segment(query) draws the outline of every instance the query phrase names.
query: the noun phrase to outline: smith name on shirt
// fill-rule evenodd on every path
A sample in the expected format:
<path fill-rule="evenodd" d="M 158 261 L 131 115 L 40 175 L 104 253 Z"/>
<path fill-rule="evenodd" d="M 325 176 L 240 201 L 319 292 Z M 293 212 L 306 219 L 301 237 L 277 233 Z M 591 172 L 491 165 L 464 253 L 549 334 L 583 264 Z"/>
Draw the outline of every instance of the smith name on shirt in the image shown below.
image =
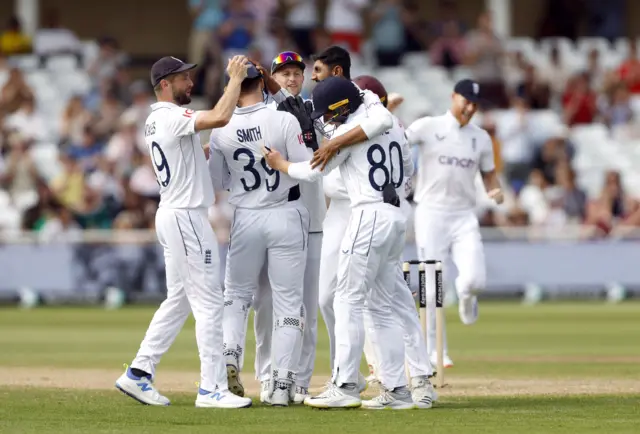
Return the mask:
<path fill-rule="evenodd" d="M 260 126 L 246 129 L 237 129 L 237 135 L 238 141 L 241 143 L 250 142 L 254 142 L 260 140 L 262 140 L 262 136 Z"/>

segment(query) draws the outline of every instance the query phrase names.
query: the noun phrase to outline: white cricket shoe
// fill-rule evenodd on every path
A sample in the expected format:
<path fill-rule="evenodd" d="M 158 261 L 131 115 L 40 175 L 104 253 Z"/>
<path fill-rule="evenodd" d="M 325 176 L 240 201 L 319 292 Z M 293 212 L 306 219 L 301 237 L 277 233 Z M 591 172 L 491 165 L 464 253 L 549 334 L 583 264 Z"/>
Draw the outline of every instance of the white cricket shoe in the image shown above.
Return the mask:
<path fill-rule="evenodd" d="M 270 380 L 263 380 L 265 381 L 261 381 L 260 401 L 265 404 L 271 404 L 270 400 L 271 386 Z"/>
<path fill-rule="evenodd" d="M 387 409 L 398 410 L 410 410 L 416 408 L 410 391 L 406 386 L 392 391 L 382 389 L 380 395 L 370 400 L 362 401 L 362 408 L 377 410 Z"/>
<path fill-rule="evenodd" d="M 230 363 L 226 363 L 227 373 L 227 378 L 229 390 L 234 394 L 240 397 L 244 397 L 244 387 L 242 383 L 240 378 L 240 374 L 239 370 L 236 365 Z"/>
<path fill-rule="evenodd" d="M 411 379 L 411 396 L 413 401 L 417 408 L 422 409 L 431 409 L 434 401 L 437 400 L 437 395 L 432 385 L 426 377 L 415 377 Z"/>
<path fill-rule="evenodd" d="M 466 295 L 459 297 L 459 315 L 462 323 L 466 325 L 470 325 L 475 323 L 477 321 L 479 313 L 478 310 L 478 303 L 477 296 L 470 294 L 466 294 Z"/>
<path fill-rule="evenodd" d="M 224 391 L 216 390 L 214 393 L 200 388 L 194 405 L 199 408 L 221 408 L 230 409 L 251 407 L 253 401 L 249 398 L 246 398 L 235 395 L 228 390 Z"/>
<path fill-rule="evenodd" d="M 295 389 L 295 394 L 293 399 L 293 403 L 296 404 L 303 404 L 305 399 L 310 396 L 309 392 L 307 387 L 296 386 Z"/>
<path fill-rule="evenodd" d="M 290 391 L 292 384 L 281 381 L 276 381 L 274 389 L 269 398 L 270 405 L 276 407 L 288 407 L 290 399 Z"/>
<path fill-rule="evenodd" d="M 308 397 L 304 400 L 304 404 L 311 407 L 324 409 L 335 408 L 358 408 L 362 406 L 362 401 L 357 390 L 349 390 L 343 387 L 338 387 L 333 382 L 327 385 L 326 390 L 319 395 L 314 397 Z"/>
<path fill-rule="evenodd" d="M 444 368 L 450 368 L 454 366 L 454 364 L 452 360 L 446 352 L 443 356 L 443 362 Z M 430 360 L 431 364 L 433 367 L 437 367 L 437 355 L 434 351 L 431 355 Z"/>
<path fill-rule="evenodd" d="M 170 405 L 170 400 L 159 393 L 157 389 L 153 386 L 152 379 L 150 377 L 137 377 L 131 373 L 131 369 L 127 367 L 126 371 L 116 380 L 115 387 L 120 390 L 124 394 L 145 405 L 164 406 Z"/>

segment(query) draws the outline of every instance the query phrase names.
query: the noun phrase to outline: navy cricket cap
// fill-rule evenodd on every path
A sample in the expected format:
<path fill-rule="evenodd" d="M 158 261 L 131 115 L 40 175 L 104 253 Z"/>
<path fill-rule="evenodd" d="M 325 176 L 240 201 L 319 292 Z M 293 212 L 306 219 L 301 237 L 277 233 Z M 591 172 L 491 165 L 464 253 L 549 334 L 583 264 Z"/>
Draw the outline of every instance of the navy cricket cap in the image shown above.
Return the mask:
<path fill-rule="evenodd" d="M 243 81 L 248 79 L 252 79 L 262 77 L 261 73 L 257 68 L 254 63 L 250 62 L 248 62 L 249 66 L 247 70 L 247 75 Z M 230 77 L 226 71 L 225 72 L 225 85 L 229 84 L 230 78 Z"/>
<path fill-rule="evenodd" d="M 166 56 L 155 62 L 152 67 L 150 73 L 151 83 L 154 88 L 160 81 L 170 75 L 190 70 L 196 68 L 197 64 L 186 63 L 172 56 Z"/>
<path fill-rule="evenodd" d="M 464 97 L 468 101 L 474 103 L 482 103 L 487 101 L 481 97 L 481 89 L 479 84 L 473 80 L 469 79 L 462 79 L 456 83 L 454 88 L 454 92 Z"/>
<path fill-rule="evenodd" d="M 343 77 L 331 76 L 319 82 L 315 87 L 312 93 L 312 97 L 314 109 L 311 115 L 311 119 L 315 120 L 321 117 L 325 114 L 338 108 L 346 105 L 350 105 L 350 111 L 352 114 L 361 103 L 361 98 L 359 89 L 349 80 Z"/>

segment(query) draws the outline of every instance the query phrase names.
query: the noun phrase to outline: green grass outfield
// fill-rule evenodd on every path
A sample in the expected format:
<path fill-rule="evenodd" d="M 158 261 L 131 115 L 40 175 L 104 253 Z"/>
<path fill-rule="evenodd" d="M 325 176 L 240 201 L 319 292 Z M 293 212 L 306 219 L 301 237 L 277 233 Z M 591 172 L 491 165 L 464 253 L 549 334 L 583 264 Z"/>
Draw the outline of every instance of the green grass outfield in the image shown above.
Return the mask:
<path fill-rule="evenodd" d="M 255 408 L 243 411 L 195 409 L 193 405 L 198 366 L 193 321 L 189 321 L 158 369 L 157 385 L 173 400 L 170 408 L 153 408 L 142 406 L 120 394 L 112 386 L 124 363 L 128 363 L 134 355 L 154 310 L 150 307 L 131 307 L 116 311 L 105 311 L 98 308 L 45 308 L 28 311 L 0 308 L 0 433 L 122 433 L 287 432 L 413 432 L 490 433 L 537 432 L 638 432 L 640 425 L 640 304 L 568 303 L 546 304 L 529 307 L 508 303 L 483 303 L 479 322 L 470 328 L 460 325 L 455 309 L 446 311 L 450 352 L 456 366 L 446 371 L 447 387 L 440 392 L 441 399 L 432 410 L 403 412 L 351 410 L 322 411 L 299 407 L 284 409 L 265 408 L 255 404 Z M 321 384 L 329 374 L 328 347 L 326 333 L 321 323 L 316 368 L 316 383 Z M 252 332 L 249 336 L 244 379 L 251 383 L 254 343 Z"/>

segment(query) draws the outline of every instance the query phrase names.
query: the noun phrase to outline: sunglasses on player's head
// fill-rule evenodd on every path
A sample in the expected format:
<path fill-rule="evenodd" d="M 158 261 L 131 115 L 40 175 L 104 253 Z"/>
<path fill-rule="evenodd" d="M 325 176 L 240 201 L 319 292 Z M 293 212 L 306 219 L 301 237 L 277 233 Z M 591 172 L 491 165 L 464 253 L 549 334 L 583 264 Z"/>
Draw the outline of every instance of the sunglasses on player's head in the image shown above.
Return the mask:
<path fill-rule="evenodd" d="M 287 62 L 298 62 L 303 63 L 303 59 L 302 56 L 295 52 L 290 51 L 286 51 L 279 54 L 273 61 L 272 66 L 272 70 L 279 65 L 283 64 Z"/>

